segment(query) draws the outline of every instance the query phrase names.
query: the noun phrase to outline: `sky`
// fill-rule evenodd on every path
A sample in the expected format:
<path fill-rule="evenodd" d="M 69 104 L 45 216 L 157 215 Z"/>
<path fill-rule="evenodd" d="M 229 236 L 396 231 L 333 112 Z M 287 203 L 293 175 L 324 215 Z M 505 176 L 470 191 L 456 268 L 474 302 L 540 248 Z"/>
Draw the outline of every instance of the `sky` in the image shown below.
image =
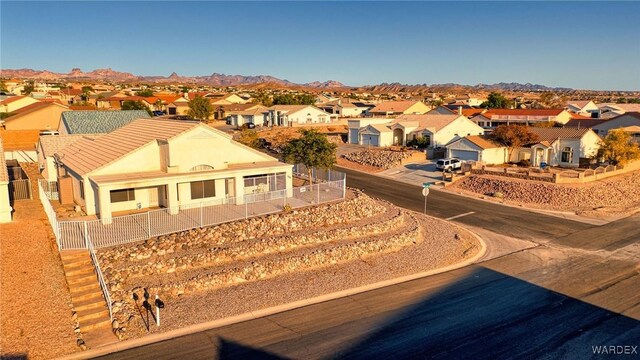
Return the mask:
<path fill-rule="evenodd" d="M 474 85 L 480 83 L 515 82 L 598 90 L 640 90 L 640 2 L 286 2 L 14 2 L 0 1 L 0 68 L 5 69 L 27 68 L 65 73 L 76 67 L 88 71 L 98 68 L 110 68 L 139 75 L 169 75 L 173 72 L 186 76 L 213 74 L 270 75 L 298 83 L 333 80 L 352 86 L 396 82 L 407 84 L 457 83 Z"/>

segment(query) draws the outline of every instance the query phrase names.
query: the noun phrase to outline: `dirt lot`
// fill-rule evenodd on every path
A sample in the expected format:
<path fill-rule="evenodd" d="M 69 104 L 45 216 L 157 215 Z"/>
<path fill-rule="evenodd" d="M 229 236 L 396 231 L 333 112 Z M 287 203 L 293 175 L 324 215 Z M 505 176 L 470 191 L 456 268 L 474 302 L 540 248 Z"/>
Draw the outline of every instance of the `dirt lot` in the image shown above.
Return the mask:
<path fill-rule="evenodd" d="M 146 318 L 132 299 L 134 293 L 142 296 L 142 289 L 147 288 L 153 297 L 157 292 L 166 303 L 162 328 L 151 327 L 149 332 L 159 332 L 256 310 L 453 264 L 475 255 L 480 248 L 476 238 L 465 230 L 444 221 L 407 211 L 360 194 L 346 201 L 217 226 L 163 237 L 145 242 L 101 251 L 100 258 L 108 282 L 112 288 L 112 298 L 119 308 L 117 313 L 126 338 L 140 337 L 148 333 L 145 324 Z"/>
<path fill-rule="evenodd" d="M 75 324 L 72 320 L 71 301 L 61 262 L 51 230 L 41 205 L 34 191 L 34 200 L 20 200 L 15 203 L 14 222 L 0 225 L 0 358 L 25 357 L 31 359 L 49 359 L 79 350 L 74 332 Z M 33 178 L 33 172 L 28 171 L 29 176 Z"/>
<path fill-rule="evenodd" d="M 456 183 L 448 189 L 474 195 L 480 194 L 487 198 L 512 204 L 526 206 L 541 209 L 574 212 L 579 215 L 600 218 L 627 214 L 636 211 L 640 206 L 640 171 L 592 182 L 580 184 L 557 184 L 507 178 L 497 176 L 473 175 Z M 503 199 L 496 199 L 490 195 L 497 192 L 502 193 Z"/>

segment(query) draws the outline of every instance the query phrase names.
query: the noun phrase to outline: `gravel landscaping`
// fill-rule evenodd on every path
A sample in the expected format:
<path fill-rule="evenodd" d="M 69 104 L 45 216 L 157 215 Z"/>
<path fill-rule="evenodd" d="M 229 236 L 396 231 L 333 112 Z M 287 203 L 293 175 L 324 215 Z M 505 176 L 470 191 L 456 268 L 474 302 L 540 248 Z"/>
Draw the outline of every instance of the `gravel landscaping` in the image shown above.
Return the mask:
<path fill-rule="evenodd" d="M 370 166 L 377 168 L 386 169 L 392 168 L 401 164 L 402 161 L 411 157 L 416 152 L 410 151 L 374 150 L 364 150 L 345 154 L 343 157 L 347 160 L 358 164 Z"/>
<path fill-rule="evenodd" d="M 117 322 L 114 327 L 120 338 L 133 338 L 147 334 L 141 301 L 134 302 L 133 293 L 142 299 L 145 288 L 153 296 L 158 293 L 166 305 L 162 328 L 151 327 L 150 332 L 166 331 L 184 326 L 264 308 L 457 263 L 476 254 L 480 247 L 475 237 L 464 230 L 446 222 L 404 210 L 385 202 L 372 199 L 359 192 L 354 192 L 346 201 L 328 204 L 159 237 L 145 242 L 101 250 L 99 256 L 111 293 Z"/>
<path fill-rule="evenodd" d="M 583 216 L 603 217 L 631 212 L 640 207 L 640 171 L 593 182 L 580 184 L 556 184 L 516 179 L 506 179 L 502 177 L 482 175 L 472 175 L 455 183 L 450 189 L 457 190 L 472 194 L 480 194 L 488 198 L 492 198 L 509 203 L 543 209 L 561 211 L 570 211 Z"/>

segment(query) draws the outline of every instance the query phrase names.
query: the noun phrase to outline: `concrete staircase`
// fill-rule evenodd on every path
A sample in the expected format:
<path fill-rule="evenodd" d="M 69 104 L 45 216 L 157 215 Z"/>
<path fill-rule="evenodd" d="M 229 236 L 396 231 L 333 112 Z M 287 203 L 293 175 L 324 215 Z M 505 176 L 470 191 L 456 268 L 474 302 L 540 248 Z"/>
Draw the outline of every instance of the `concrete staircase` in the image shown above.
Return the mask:
<path fill-rule="evenodd" d="M 61 254 L 63 265 L 73 304 L 83 337 L 88 346 L 94 347 L 117 341 L 117 339 L 111 330 L 111 323 L 107 306 L 105 302 L 89 252 L 86 250 L 63 251 Z"/>

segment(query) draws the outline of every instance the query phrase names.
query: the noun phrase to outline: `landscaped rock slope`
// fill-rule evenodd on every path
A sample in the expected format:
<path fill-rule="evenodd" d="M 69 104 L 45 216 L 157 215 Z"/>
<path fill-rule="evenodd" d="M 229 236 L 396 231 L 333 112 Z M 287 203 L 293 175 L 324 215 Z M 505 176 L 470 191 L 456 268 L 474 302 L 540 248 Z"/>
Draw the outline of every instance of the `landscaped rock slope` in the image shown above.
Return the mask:
<path fill-rule="evenodd" d="M 400 165 L 402 160 L 409 158 L 414 154 L 410 151 L 373 150 L 364 150 L 345 154 L 343 158 L 359 164 L 372 166 L 380 168 L 387 169 Z"/>
<path fill-rule="evenodd" d="M 470 176 L 456 183 L 455 188 L 471 192 L 490 196 L 497 192 L 502 193 L 504 199 L 516 203 L 530 205 L 535 207 L 555 210 L 574 211 L 581 214 L 590 214 L 598 210 L 608 210 L 623 211 L 640 206 L 640 171 L 625 175 L 594 182 L 581 184 L 556 184 L 514 179 L 507 179 L 495 176 L 475 175 Z"/>
<path fill-rule="evenodd" d="M 372 199 L 356 191 L 355 195 L 344 201 L 199 229 L 158 237 L 141 243 L 100 250 L 99 259 L 111 292 L 116 321 L 114 328 L 119 337 L 128 337 L 132 328 L 135 337 L 141 332 L 138 305 L 132 299 L 134 292 L 141 300 L 145 289 L 151 294 L 157 294 L 172 304 L 183 303 L 182 299 L 201 299 L 226 288 L 300 274 L 313 270 L 336 266 L 375 255 L 392 253 L 423 242 L 426 221 L 413 213 L 402 210 L 388 203 Z M 478 250 L 475 242 L 460 241 L 450 246 L 458 250 L 452 253 L 452 258 L 470 256 Z M 456 234 L 429 224 L 434 236 L 448 239 L 459 238 Z M 210 309 L 212 313 L 221 309 L 228 317 L 244 304 L 227 303 L 222 308 Z M 413 261 L 402 260 L 403 266 L 413 266 Z M 433 256 L 448 257 L 440 255 L 440 249 L 433 249 Z M 283 295 L 291 296 L 302 295 L 284 291 Z M 259 296 L 274 296 L 260 291 Z M 266 298 L 262 304 L 266 305 L 271 300 Z M 312 286 L 309 290 L 320 291 Z"/>

